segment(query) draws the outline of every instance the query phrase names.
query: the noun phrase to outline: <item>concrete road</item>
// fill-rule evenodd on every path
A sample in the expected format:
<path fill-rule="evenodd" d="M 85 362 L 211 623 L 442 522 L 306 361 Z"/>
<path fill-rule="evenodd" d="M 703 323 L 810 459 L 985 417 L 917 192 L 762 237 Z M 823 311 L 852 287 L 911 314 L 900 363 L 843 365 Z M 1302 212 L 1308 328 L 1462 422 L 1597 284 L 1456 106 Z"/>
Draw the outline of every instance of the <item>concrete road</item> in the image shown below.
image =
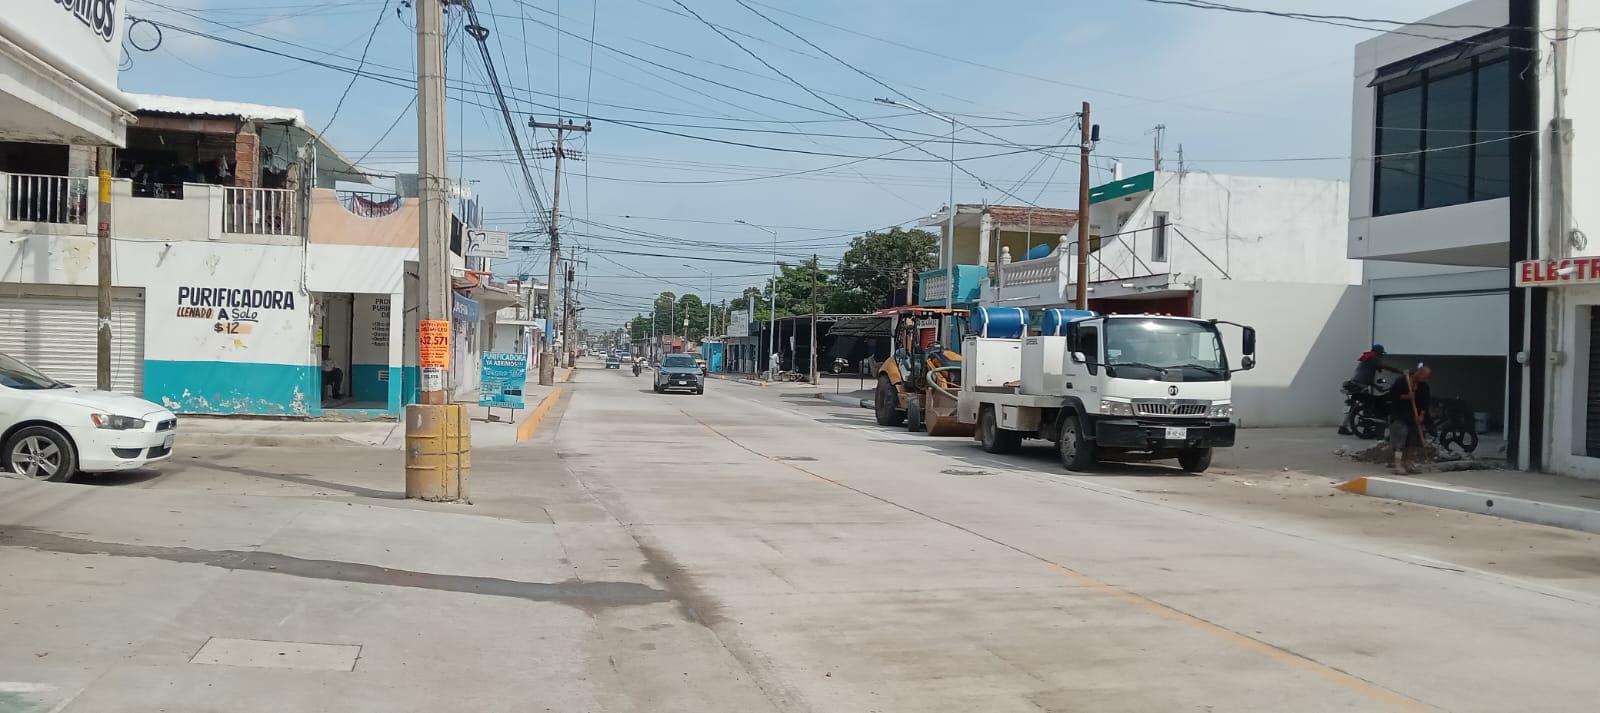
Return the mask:
<path fill-rule="evenodd" d="M 1600 699 L 1600 536 L 1332 493 L 1330 479 L 1361 467 L 1315 459 L 1308 444 L 1251 431 L 1203 477 L 1156 465 L 1113 466 L 1098 474 L 1065 474 L 1046 447 L 996 459 L 964 439 L 939 439 L 873 426 L 869 412 L 814 399 L 809 389 L 711 381 L 704 395 L 657 395 L 629 373 L 586 367 L 531 443 L 473 451 L 473 505 L 415 503 L 401 499 L 398 450 L 357 447 L 238 448 L 186 442 L 165 468 L 62 486 L 0 479 L 0 713 L 194 711 L 600 711 L 750 713 L 1095 711 L 1592 710 Z"/>
<path fill-rule="evenodd" d="M 965 439 L 938 439 L 875 426 L 868 412 L 814 399 L 804 390 L 712 382 L 704 396 L 655 395 L 633 378 L 588 371 L 558 434 L 558 449 L 568 468 L 642 544 L 670 559 L 695 608 L 780 710 L 1014 711 L 1321 710 L 1578 710 L 1600 702 L 1600 678 L 1591 675 L 1600 656 L 1600 537 L 1348 496 L 1331 496 L 1326 479 L 1259 464 L 1271 456 L 1241 448 L 1204 476 L 1189 476 L 1163 465 L 1111 466 L 1102 474 L 1065 474 L 1044 446 L 1016 457 L 993 458 Z"/>

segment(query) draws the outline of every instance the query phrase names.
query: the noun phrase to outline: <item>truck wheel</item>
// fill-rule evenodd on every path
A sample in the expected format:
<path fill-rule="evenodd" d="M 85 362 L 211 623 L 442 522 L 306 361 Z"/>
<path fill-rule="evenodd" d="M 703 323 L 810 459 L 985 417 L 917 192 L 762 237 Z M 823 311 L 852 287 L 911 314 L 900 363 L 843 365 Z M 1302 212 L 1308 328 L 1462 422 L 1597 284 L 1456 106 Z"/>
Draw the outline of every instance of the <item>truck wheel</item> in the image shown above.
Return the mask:
<path fill-rule="evenodd" d="M 908 406 L 905 418 L 905 424 L 908 431 L 913 432 L 919 432 L 923 431 L 925 426 L 923 416 L 920 399 L 918 398 L 913 398 L 908 401 Z"/>
<path fill-rule="evenodd" d="M 1185 472 L 1200 473 L 1208 469 L 1211 464 L 1213 449 L 1208 447 L 1188 450 L 1182 453 L 1178 458 L 1180 466 Z"/>
<path fill-rule="evenodd" d="M 880 376 L 874 394 L 874 404 L 875 418 L 878 425 L 891 427 L 900 425 L 906 419 L 906 414 L 898 409 L 898 392 L 886 376 Z"/>
<path fill-rule="evenodd" d="M 1018 433 L 1002 429 L 998 425 L 998 421 L 993 407 L 987 405 L 982 408 L 978 423 L 978 434 L 981 445 L 986 452 L 994 454 L 1003 454 L 1015 452 L 1020 445 L 1021 437 Z"/>
<path fill-rule="evenodd" d="M 1075 413 L 1063 413 L 1057 441 L 1058 454 L 1064 467 L 1071 471 L 1086 471 L 1094 464 L 1094 456 L 1092 450 L 1081 434 L 1079 422 Z"/>

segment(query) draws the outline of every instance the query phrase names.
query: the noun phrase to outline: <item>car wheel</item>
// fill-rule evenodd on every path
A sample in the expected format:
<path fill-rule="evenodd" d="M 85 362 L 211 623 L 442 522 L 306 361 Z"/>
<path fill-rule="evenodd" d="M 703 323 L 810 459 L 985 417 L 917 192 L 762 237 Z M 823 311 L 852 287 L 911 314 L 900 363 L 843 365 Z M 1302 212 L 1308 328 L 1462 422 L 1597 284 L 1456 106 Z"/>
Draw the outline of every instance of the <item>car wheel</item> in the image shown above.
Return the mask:
<path fill-rule="evenodd" d="M 1082 436 L 1077 415 L 1069 412 L 1063 415 L 1057 441 L 1058 453 L 1063 466 L 1069 471 L 1086 471 L 1094 464 L 1094 458 L 1092 450 Z"/>
<path fill-rule="evenodd" d="M 1198 448 L 1185 451 L 1178 458 L 1180 466 L 1185 472 L 1200 473 L 1208 469 L 1211 463 L 1213 450 L 1209 448 Z"/>
<path fill-rule="evenodd" d="M 905 425 L 908 431 L 913 432 L 921 432 L 924 428 L 923 415 L 920 398 L 910 398 L 908 403 L 905 420 Z"/>
<path fill-rule="evenodd" d="M 874 404 L 875 418 L 878 425 L 891 427 L 900 425 L 905 420 L 906 414 L 898 409 L 898 392 L 886 376 L 880 376 L 874 394 Z"/>
<path fill-rule="evenodd" d="M 696 389 L 694 393 L 697 395 L 703 395 L 704 393 L 704 387 L 702 386 L 697 388 Z"/>
<path fill-rule="evenodd" d="M 77 467 L 77 454 L 70 440 L 57 429 L 47 426 L 31 426 L 19 430 L 10 437 L 4 445 L 3 458 L 6 469 L 29 479 L 58 482 L 68 481 L 75 475 Z"/>

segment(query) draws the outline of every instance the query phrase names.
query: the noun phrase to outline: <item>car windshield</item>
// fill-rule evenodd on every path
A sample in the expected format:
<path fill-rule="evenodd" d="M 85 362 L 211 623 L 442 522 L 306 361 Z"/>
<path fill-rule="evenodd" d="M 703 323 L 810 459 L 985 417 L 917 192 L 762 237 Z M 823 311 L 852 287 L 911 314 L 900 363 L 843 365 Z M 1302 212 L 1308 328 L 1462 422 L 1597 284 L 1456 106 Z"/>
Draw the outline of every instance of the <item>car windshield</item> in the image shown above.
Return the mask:
<path fill-rule="evenodd" d="M 694 358 L 687 355 L 670 355 L 663 358 L 662 363 L 662 367 L 694 368 L 696 365 Z"/>
<path fill-rule="evenodd" d="M 67 388 L 68 385 L 57 381 L 15 359 L 4 354 L 0 354 L 0 385 L 21 390 L 35 390 L 57 388 Z"/>
<path fill-rule="evenodd" d="M 1108 365 L 1150 369 L 1157 372 L 1183 369 L 1186 381 L 1209 376 L 1221 378 L 1226 374 L 1227 364 L 1220 336 L 1214 326 L 1205 322 L 1165 318 L 1107 320 L 1104 329 L 1105 358 Z"/>

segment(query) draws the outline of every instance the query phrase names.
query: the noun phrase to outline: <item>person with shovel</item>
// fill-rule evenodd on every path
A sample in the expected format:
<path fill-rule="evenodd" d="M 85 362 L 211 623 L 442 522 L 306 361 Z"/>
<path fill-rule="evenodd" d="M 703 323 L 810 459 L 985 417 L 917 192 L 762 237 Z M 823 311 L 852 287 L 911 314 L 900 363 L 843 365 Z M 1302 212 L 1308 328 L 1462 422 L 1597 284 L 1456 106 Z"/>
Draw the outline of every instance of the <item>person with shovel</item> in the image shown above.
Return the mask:
<path fill-rule="evenodd" d="M 1414 474 L 1418 472 L 1414 464 L 1415 454 L 1422 449 L 1425 417 L 1428 411 L 1432 370 L 1427 365 L 1419 363 L 1416 368 L 1408 371 L 1391 388 L 1386 395 L 1389 414 L 1388 427 L 1388 441 L 1393 450 L 1392 470 L 1397 474 Z"/>

